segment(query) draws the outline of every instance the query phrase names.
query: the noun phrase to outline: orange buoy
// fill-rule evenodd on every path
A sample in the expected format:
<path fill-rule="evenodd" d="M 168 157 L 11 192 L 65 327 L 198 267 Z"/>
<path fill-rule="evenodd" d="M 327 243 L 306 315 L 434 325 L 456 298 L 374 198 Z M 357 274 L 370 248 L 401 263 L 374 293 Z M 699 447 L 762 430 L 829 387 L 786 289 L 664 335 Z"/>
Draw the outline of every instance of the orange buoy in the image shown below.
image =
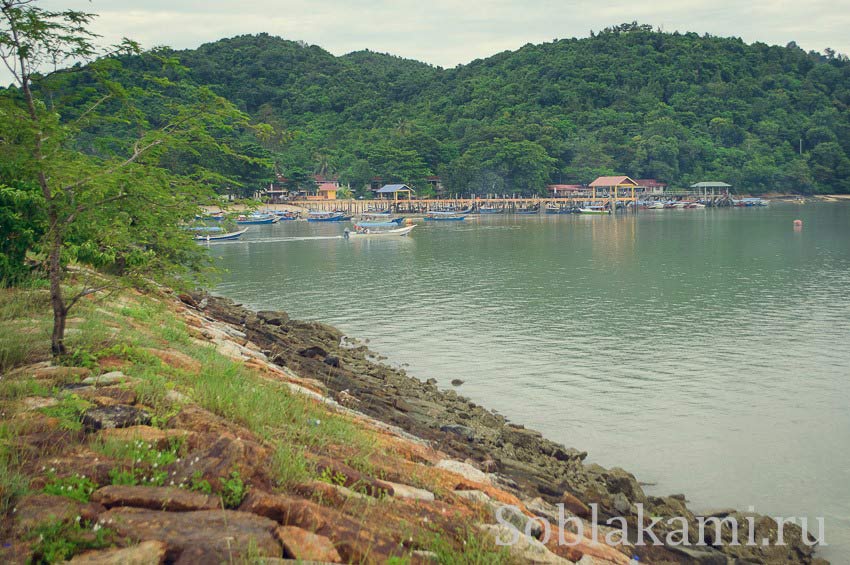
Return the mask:
<path fill-rule="evenodd" d="M 802 220 L 797 219 L 793 221 L 793 225 L 796 227 L 802 227 L 803 223 Z"/>

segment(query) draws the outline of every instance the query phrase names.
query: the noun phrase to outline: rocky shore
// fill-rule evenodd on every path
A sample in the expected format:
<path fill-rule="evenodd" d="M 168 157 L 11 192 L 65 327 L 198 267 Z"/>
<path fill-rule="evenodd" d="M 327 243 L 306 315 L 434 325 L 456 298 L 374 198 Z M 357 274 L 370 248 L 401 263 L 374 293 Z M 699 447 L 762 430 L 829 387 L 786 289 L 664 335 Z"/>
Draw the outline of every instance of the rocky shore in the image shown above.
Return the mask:
<path fill-rule="evenodd" d="M 645 563 L 823 563 L 804 542 L 800 527 L 785 525 L 784 545 L 777 542 L 777 524 L 770 518 L 722 510 L 715 518 L 737 517 L 738 531 L 708 529 L 704 548 L 669 539 L 672 526 L 661 523 L 652 529 L 666 544 L 634 545 L 635 527 L 675 516 L 688 524 L 689 542 L 696 542 L 698 516 L 687 509 L 685 496 L 648 497 L 631 473 L 586 462 L 586 453 L 561 446 L 458 395 L 383 364 L 368 348 L 327 325 L 290 320 L 285 312 L 254 312 L 226 299 L 200 294 L 130 291 L 88 299 L 68 323 L 73 355 L 58 361 L 48 358 L 49 307 L 42 292 L 0 296 L 0 328 L 17 327 L 26 350 L 0 377 L 0 563 L 284 563 L 566 563 L 626 565 L 636 559 Z M 605 537 L 617 531 L 601 525 L 611 518 L 628 527 L 629 539 Z M 734 534 L 747 541 L 751 522 L 755 539 L 771 542 L 754 546 L 730 544 Z M 546 532 L 568 518 L 567 530 Z M 496 540 L 512 540 L 518 543 L 501 547 Z M 589 536 L 596 523 L 599 537 Z"/>
<path fill-rule="evenodd" d="M 589 504 L 599 505 L 599 522 L 620 516 L 633 526 L 637 518 L 635 505 L 639 503 L 654 517 L 684 517 L 689 523 L 689 532 L 697 532 L 696 515 L 687 508 L 685 496 L 680 494 L 663 497 L 647 496 L 634 476 L 620 468 L 607 469 L 586 461 L 587 453 L 546 440 L 539 432 L 509 423 L 503 416 L 489 411 L 451 390 L 440 390 L 432 379 L 424 382 L 379 362 L 377 354 L 328 325 L 290 320 L 285 312 L 253 311 L 220 297 L 198 295 L 184 298 L 207 316 L 242 328 L 249 340 L 259 345 L 273 363 L 320 381 L 339 402 L 430 442 L 432 446 L 487 473 L 502 488 L 522 499 L 533 513 L 557 525 L 557 503 L 563 503 L 566 509 L 583 518 L 590 517 Z M 786 532 L 786 544 L 752 547 L 728 545 L 733 533 L 725 528 L 721 539 L 710 539 L 718 548 L 677 546 L 633 548 L 632 554 L 643 562 L 724 563 L 827 563 L 814 557 L 814 549 L 802 542 L 802 530 L 796 526 Z M 778 525 L 770 518 L 753 514 L 757 541 L 775 536 Z M 717 511 L 712 517 L 737 517 L 740 540 L 747 540 L 746 514 L 732 509 Z"/>

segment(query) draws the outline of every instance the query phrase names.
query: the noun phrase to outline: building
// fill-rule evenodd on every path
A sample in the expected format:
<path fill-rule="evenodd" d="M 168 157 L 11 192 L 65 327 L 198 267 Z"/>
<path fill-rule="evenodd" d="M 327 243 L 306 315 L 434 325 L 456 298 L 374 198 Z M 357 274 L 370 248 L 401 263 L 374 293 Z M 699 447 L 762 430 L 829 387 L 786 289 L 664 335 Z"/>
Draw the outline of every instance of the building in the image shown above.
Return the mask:
<path fill-rule="evenodd" d="M 404 184 L 390 184 L 384 186 L 376 191 L 376 196 L 381 199 L 387 198 L 387 199 L 391 198 L 396 201 L 399 200 L 399 195 L 406 195 L 408 200 L 410 200 L 415 192 L 412 188 Z"/>
<path fill-rule="evenodd" d="M 701 197 L 724 196 L 728 196 L 730 190 L 733 186 L 724 182 L 714 181 L 704 181 L 706 182 L 701 182 L 691 185 L 691 189 L 695 190 Z"/>
<path fill-rule="evenodd" d="M 662 182 L 655 179 L 636 179 L 637 184 L 636 191 L 646 194 L 660 194 L 664 192 L 668 186 L 667 183 Z"/>
<path fill-rule="evenodd" d="M 547 186 L 547 191 L 552 198 L 567 197 L 586 190 L 585 186 L 578 184 L 551 184 Z"/>
<path fill-rule="evenodd" d="M 634 192 L 639 184 L 628 176 L 606 176 L 599 177 L 588 185 L 592 190 L 592 197 L 597 198 L 597 192 L 601 192 L 603 196 L 611 196 L 616 197 L 625 195 L 628 190 L 634 197 Z"/>
<path fill-rule="evenodd" d="M 339 184 L 331 182 L 324 182 L 317 185 L 317 198 L 320 200 L 335 200 L 337 192 L 339 189 Z"/>
<path fill-rule="evenodd" d="M 425 179 L 435 195 L 440 196 L 444 193 L 444 187 L 439 176 L 430 176 Z"/>

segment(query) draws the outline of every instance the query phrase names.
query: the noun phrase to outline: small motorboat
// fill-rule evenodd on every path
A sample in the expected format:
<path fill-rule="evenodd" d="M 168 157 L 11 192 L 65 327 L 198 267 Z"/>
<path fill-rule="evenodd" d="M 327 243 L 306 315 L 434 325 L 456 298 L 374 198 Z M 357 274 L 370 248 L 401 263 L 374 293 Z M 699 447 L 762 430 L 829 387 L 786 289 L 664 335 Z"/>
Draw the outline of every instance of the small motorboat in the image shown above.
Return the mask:
<path fill-rule="evenodd" d="M 462 221 L 467 217 L 453 212 L 429 212 L 424 218 L 425 221 Z"/>
<path fill-rule="evenodd" d="M 355 227 L 366 227 L 370 228 L 381 227 L 397 227 L 403 222 L 404 218 L 398 218 L 388 221 L 379 222 L 371 221 L 361 221 L 355 223 Z"/>
<path fill-rule="evenodd" d="M 647 204 L 645 209 L 650 210 L 661 210 L 665 207 L 663 203 L 661 202 L 654 202 Z"/>
<path fill-rule="evenodd" d="M 248 227 L 239 231 L 220 234 L 214 233 L 198 234 L 194 236 L 194 240 L 202 242 L 215 242 L 220 241 L 235 240 L 241 237 L 244 233 L 248 231 Z"/>
<path fill-rule="evenodd" d="M 578 209 L 580 214 L 593 214 L 600 215 L 605 214 L 609 214 L 612 212 L 604 206 L 589 206 Z"/>
<path fill-rule="evenodd" d="M 275 224 L 279 219 L 275 216 L 260 214 L 252 214 L 250 215 L 241 215 L 236 218 L 236 223 L 240 225 L 249 225 L 270 224 Z"/>
<path fill-rule="evenodd" d="M 310 210 L 307 220 L 309 222 L 339 222 L 351 220 L 352 216 L 347 216 L 342 212 L 311 211 Z"/>
<path fill-rule="evenodd" d="M 370 228 L 358 228 L 354 230 L 351 230 L 347 228 L 344 231 L 344 239 L 356 239 L 369 237 L 396 236 L 404 236 L 410 233 L 416 226 L 415 225 L 411 225 L 395 229 L 385 230 L 374 230 Z"/>

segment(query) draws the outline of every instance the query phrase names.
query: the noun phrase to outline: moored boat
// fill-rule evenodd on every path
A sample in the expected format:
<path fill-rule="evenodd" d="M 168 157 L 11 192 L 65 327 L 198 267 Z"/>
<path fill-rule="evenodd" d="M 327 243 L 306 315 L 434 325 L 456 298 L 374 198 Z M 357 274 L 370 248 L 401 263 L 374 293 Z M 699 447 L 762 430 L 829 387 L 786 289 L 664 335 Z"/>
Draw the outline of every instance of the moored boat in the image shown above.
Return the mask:
<path fill-rule="evenodd" d="M 250 215 L 241 215 L 236 218 L 236 223 L 240 225 L 248 225 L 271 224 L 278 222 L 278 217 L 262 214 L 252 214 Z"/>
<path fill-rule="evenodd" d="M 454 213 L 445 213 L 429 212 L 424 218 L 425 221 L 463 221 L 466 216 L 462 215 L 458 215 Z"/>
<path fill-rule="evenodd" d="M 578 209 L 580 214 L 594 214 L 598 215 L 605 214 L 610 214 L 610 210 L 603 206 L 589 206 Z"/>
<path fill-rule="evenodd" d="M 307 220 L 309 222 L 339 222 L 351 220 L 352 216 L 347 216 L 342 212 L 311 211 L 310 210 Z"/>
<path fill-rule="evenodd" d="M 370 221 L 363 221 L 355 222 L 355 226 L 366 227 L 372 228 L 375 227 L 398 227 L 402 222 L 404 218 L 399 218 L 389 221 L 378 222 Z"/>

